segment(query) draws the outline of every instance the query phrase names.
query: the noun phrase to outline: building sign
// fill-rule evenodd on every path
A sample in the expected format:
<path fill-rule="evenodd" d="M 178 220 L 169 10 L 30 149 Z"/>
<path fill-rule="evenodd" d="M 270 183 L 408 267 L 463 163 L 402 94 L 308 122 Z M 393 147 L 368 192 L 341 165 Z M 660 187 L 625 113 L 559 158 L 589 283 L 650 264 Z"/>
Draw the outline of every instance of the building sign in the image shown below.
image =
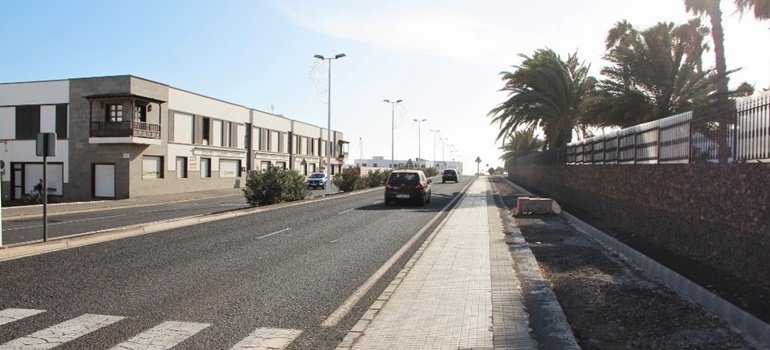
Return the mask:
<path fill-rule="evenodd" d="M 246 154 L 246 150 L 225 150 L 221 149 L 209 148 L 195 147 L 193 150 L 193 154 L 198 156 L 217 157 L 241 157 Z"/>

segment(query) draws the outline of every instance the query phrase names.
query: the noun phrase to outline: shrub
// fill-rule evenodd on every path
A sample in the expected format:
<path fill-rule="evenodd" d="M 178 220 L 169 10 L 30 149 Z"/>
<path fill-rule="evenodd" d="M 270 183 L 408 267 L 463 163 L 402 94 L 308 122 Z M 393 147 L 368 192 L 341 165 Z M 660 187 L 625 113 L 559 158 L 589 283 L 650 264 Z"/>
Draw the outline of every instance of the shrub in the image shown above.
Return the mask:
<path fill-rule="evenodd" d="M 378 187 L 384 185 L 389 176 L 392 171 L 390 170 L 382 171 L 376 170 L 370 173 L 363 177 L 366 183 L 367 187 Z"/>
<path fill-rule="evenodd" d="M 332 180 L 333 184 L 341 191 L 346 192 L 363 189 L 367 187 L 367 181 L 360 176 L 360 167 L 349 167 L 342 172 L 335 175 Z"/>
<path fill-rule="evenodd" d="M 427 178 L 428 177 L 433 177 L 438 175 L 438 170 L 435 168 L 424 168 L 423 171 Z"/>
<path fill-rule="evenodd" d="M 251 172 L 246 181 L 245 188 L 243 189 L 244 195 L 248 203 L 252 206 L 267 205 L 304 199 L 309 196 L 304 176 L 293 170 L 271 167 L 264 171 L 257 171 Z"/>

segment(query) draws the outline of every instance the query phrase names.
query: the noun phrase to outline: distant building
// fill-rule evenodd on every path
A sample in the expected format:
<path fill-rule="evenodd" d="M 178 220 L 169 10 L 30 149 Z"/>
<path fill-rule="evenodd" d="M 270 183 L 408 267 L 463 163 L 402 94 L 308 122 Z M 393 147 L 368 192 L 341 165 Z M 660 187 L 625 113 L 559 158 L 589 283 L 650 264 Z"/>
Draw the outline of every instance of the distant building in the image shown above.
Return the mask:
<path fill-rule="evenodd" d="M 35 138 L 39 132 L 56 132 L 56 155 L 48 158 L 47 187 L 54 188 L 52 195 L 56 201 L 129 198 L 138 196 L 243 187 L 248 171 L 265 169 L 272 166 L 293 169 L 303 174 L 325 169 L 327 152 L 332 152 L 331 171 L 339 172 L 347 156 L 347 144 L 341 132 L 333 131 L 331 143 L 324 128 L 176 88 L 134 76 L 114 76 L 0 84 L 0 159 L 4 164 L 2 179 L 2 199 L 21 199 L 43 177 L 42 157 L 35 156 Z"/>
<path fill-rule="evenodd" d="M 362 167 L 391 169 L 398 168 L 406 168 L 408 163 L 411 163 L 411 168 L 437 168 L 437 170 L 441 171 L 445 169 L 456 169 L 459 173 L 463 174 L 463 163 L 456 161 L 436 161 L 436 162 L 424 159 L 420 159 L 394 160 L 392 163 L 390 159 L 385 159 L 384 156 L 374 156 L 370 159 L 354 159 L 354 165 Z"/>

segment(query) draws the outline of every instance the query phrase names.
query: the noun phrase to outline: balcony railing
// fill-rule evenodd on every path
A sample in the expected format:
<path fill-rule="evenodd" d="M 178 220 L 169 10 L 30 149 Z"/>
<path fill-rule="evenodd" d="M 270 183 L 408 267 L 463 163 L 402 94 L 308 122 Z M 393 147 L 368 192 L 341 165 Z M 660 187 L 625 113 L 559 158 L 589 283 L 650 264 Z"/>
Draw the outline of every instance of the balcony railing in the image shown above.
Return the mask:
<path fill-rule="evenodd" d="M 106 121 L 100 121 L 98 122 L 91 122 L 91 129 L 90 131 L 91 137 L 136 137 L 154 139 L 160 139 L 160 125 L 145 122 L 129 121 L 118 122 Z"/>

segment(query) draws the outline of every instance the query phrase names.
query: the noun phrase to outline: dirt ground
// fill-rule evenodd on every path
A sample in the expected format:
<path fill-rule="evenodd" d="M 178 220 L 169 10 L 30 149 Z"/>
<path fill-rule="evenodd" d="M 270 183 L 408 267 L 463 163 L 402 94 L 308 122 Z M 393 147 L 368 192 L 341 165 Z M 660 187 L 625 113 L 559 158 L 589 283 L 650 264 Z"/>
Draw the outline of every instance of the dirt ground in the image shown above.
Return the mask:
<path fill-rule="evenodd" d="M 703 310 L 700 306 L 681 297 L 640 270 L 609 254 L 594 242 L 584 237 L 559 215 L 541 216 L 524 215 L 514 217 L 543 273 L 554 291 L 580 346 L 584 349 L 756 349 L 722 321 Z M 493 179 L 494 189 L 502 196 L 509 209 L 515 209 L 517 193 L 502 179 Z"/>

